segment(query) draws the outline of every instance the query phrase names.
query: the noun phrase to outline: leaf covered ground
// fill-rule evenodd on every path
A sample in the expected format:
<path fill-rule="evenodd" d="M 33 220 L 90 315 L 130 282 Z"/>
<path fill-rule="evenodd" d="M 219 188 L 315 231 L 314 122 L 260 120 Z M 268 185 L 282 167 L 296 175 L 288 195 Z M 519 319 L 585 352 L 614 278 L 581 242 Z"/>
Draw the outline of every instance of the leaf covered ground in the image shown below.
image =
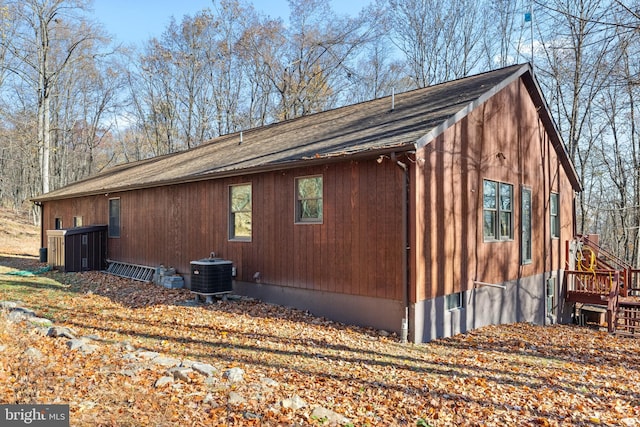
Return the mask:
<path fill-rule="evenodd" d="M 0 211 L 0 300 L 20 301 L 39 315 L 94 339 L 98 349 L 89 355 L 69 348 L 65 339 L 44 337 L 38 329 L 8 320 L 8 311 L 0 312 L 0 403 L 69 403 L 72 426 L 298 426 L 331 424 L 323 417 L 313 415 L 313 408 L 320 406 L 348 418 L 351 425 L 467 426 L 640 426 L 640 393 L 639 340 L 612 336 L 592 329 L 565 325 L 543 327 L 524 324 L 485 327 L 469 333 L 421 345 L 405 344 L 378 331 L 339 324 L 303 312 L 244 299 L 194 306 L 189 291 L 168 289 L 94 272 L 65 274 L 53 271 L 29 276 L 44 266 L 37 262 L 38 231 L 26 218 Z M 219 370 L 211 379 L 199 376 L 158 387 L 156 382 L 167 370 L 131 359 L 131 349 L 155 351 L 169 357 L 211 364 Z M 242 382 L 230 382 L 222 373 L 231 368 L 241 368 L 245 373 Z M 307 403 L 300 409 L 282 407 L 285 400 Z"/>
<path fill-rule="evenodd" d="M 0 300 L 19 300 L 40 315 L 99 341 L 98 351 L 88 354 L 70 350 L 61 339 L 46 338 L 21 324 L 0 320 L 0 339 L 4 349 L 0 361 L 0 394 L 3 403 L 70 403 L 72 425 L 327 425 L 326 419 L 311 416 L 313 406 L 321 406 L 349 418 L 351 425 L 496 425 L 566 425 L 640 425 L 640 375 L 638 363 L 638 341 L 576 326 L 537 326 L 522 324 L 486 327 L 466 334 L 422 345 L 402 344 L 378 331 L 341 325 L 300 311 L 243 299 L 193 305 L 191 294 L 95 272 L 63 274 L 55 271 L 27 277 L 14 273 L 40 267 L 33 258 L 0 257 Z M 183 360 L 196 360 L 216 366 L 220 372 L 236 366 L 245 370 L 244 381 L 234 384 L 219 376 L 214 383 L 200 377 L 159 388 L 154 384 L 163 373 L 162 369 L 143 369 L 131 374 L 123 343 Z M 302 409 L 283 408 L 282 401 L 296 396 L 308 404 Z M 24 353 L 30 348 L 38 349 L 44 358 L 35 362 Z M 229 403 L 233 393 L 244 397 L 242 403 Z"/>

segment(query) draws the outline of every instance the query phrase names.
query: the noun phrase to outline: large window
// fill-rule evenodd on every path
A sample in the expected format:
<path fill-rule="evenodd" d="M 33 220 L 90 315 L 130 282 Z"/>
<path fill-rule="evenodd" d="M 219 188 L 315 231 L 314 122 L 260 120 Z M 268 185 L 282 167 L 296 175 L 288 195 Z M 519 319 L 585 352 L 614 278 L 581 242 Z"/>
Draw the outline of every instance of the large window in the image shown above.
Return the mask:
<path fill-rule="evenodd" d="M 531 234 L 532 226 L 532 207 L 531 203 L 532 199 L 531 193 L 531 188 L 523 187 L 521 196 L 522 200 L 521 237 L 521 260 L 522 264 L 528 264 L 532 262 L 532 238 Z"/>
<path fill-rule="evenodd" d="M 484 180 L 483 187 L 483 217 L 484 241 L 509 240 L 513 239 L 513 186 L 510 184 L 495 182 L 497 181 Z"/>
<path fill-rule="evenodd" d="M 109 217 L 108 236 L 115 238 L 120 237 L 120 198 L 109 199 Z"/>
<path fill-rule="evenodd" d="M 323 180 L 321 176 L 316 176 L 312 177 L 296 178 L 296 222 L 307 223 L 320 223 L 323 219 Z"/>
<path fill-rule="evenodd" d="M 237 240 L 250 240 L 252 235 L 252 191 L 251 184 L 243 184 L 230 186 L 230 221 L 229 219 L 230 228 L 229 233 L 230 239 Z"/>
<path fill-rule="evenodd" d="M 550 198 L 550 225 L 551 237 L 556 238 L 560 238 L 560 230 L 559 207 L 559 193 L 551 193 Z"/>

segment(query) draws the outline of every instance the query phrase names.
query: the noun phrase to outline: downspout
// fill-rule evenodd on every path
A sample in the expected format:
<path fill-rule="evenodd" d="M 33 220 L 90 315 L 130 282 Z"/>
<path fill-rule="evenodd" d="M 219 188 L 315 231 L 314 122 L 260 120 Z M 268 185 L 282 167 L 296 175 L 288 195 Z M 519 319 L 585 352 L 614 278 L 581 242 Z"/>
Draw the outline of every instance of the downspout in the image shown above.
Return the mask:
<path fill-rule="evenodd" d="M 44 207 L 42 202 L 34 202 L 35 205 L 39 207 L 40 213 L 40 261 L 42 262 L 44 246 L 45 244 L 45 240 L 44 219 Z"/>
<path fill-rule="evenodd" d="M 395 153 L 390 156 L 403 171 L 402 196 L 402 223 L 403 245 L 404 249 L 402 255 L 402 262 L 404 266 L 402 278 L 403 280 L 403 294 L 404 316 L 402 320 L 400 337 L 402 343 L 408 342 L 409 310 L 409 294 L 410 290 L 409 275 L 409 252 L 410 248 L 409 243 L 409 211 L 408 207 L 409 199 L 408 195 L 409 189 L 409 172 L 406 164 L 398 160 Z"/>

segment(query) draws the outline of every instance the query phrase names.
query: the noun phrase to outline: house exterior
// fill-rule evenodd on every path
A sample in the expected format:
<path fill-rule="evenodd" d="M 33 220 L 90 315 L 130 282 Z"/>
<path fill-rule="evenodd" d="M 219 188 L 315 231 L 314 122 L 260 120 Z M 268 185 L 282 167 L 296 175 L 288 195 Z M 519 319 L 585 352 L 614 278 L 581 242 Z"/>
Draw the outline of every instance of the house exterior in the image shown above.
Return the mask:
<path fill-rule="evenodd" d="M 190 285 L 190 262 L 211 254 L 232 261 L 235 268 L 234 292 L 301 309 L 339 321 L 398 332 L 414 342 L 423 342 L 491 324 L 525 321 L 542 324 L 557 321 L 561 305 L 560 294 L 565 241 L 574 237 L 574 194 L 582 189 L 529 65 L 517 65 L 437 85 L 216 138 L 194 149 L 119 166 L 34 199 L 42 207 L 43 247 L 45 230 L 72 224 L 109 224 L 108 259 L 149 266 L 173 266 Z"/>

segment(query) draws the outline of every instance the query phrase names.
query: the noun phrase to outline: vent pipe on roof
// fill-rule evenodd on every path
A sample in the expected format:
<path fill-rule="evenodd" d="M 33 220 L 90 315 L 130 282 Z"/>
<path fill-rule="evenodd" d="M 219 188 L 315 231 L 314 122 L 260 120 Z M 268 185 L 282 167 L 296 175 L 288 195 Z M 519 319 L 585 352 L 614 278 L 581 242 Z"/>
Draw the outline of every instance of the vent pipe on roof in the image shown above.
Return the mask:
<path fill-rule="evenodd" d="M 240 138 L 239 145 L 242 144 L 243 140 L 243 133 L 244 132 L 240 131 L 239 136 Z"/>
<path fill-rule="evenodd" d="M 391 111 L 393 111 L 395 107 L 395 88 L 392 88 L 391 101 Z"/>

